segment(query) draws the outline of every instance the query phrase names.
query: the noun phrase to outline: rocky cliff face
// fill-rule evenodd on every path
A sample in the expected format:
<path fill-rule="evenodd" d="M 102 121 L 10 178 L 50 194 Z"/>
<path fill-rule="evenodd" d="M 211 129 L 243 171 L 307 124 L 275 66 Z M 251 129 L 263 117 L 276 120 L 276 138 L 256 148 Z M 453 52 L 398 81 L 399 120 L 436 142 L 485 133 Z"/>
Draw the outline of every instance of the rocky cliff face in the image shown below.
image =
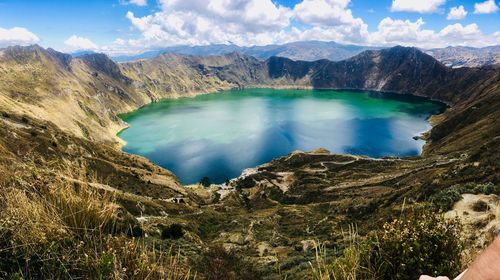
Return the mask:
<path fill-rule="evenodd" d="M 123 75 L 118 65 L 113 61 L 106 55 L 101 53 L 94 54 L 88 54 L 78 57 L 78 60 L 80 60 L 84 63 L 91 69 L 97 71 L 91 74 L 97 78 L 99 72 L 110 77 L 124 84 L 130 84 L 132 81 L 127 77 Z"/>
<path fill-rule="evenodd" d="M 490 69 L 451 69 L 445 66 L 430 56 L 423 53 L 416 48 L 396 47 L 377 51 L 367 51 L 344 61 L 334 62 L 323 60 L 313 62 L 293 61 L 283 58 L 272 58 L 266 61 L 270 76 L 274 79 L 282 77 L 291 77 L 294 81 L 308 76 L 309 83 L 315 88 L 364 89 L 379 91 L 384 91 L 422 96 L 452 104 L 460 100 L 465 96 L 472 95 L 478 87 L 488 86 L 498 81 L 492 78 L 498 74 L 496 70 Z"/>

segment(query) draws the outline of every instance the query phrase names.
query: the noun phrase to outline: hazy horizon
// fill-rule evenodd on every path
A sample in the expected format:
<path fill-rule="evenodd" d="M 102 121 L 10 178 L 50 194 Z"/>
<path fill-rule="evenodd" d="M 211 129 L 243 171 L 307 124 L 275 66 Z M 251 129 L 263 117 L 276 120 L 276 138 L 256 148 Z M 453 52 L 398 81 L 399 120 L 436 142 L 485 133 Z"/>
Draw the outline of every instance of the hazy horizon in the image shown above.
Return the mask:
<path fill-rule="evenodd" d="M 498 5 L 497 0 L 428 0 L 424 1 L 392 0 L 375 1 L 361 0 L 259 0 L 244 1 L 240 0 L 181 1 L 177 0 L 144 0 L 64 1 L 60 0 L 44 1 L 25 0 L 21 1 L 3 0 L 0 4 L 0 47 L 35 44 L 67 53 L 82 51 L 102 52 L 111 56 L 131 55 L 173 46 L 204 46 L 218 44 L 232 44 L 243 47 L 272 45 L 315 40 L 372 47 L 411 46 L 427 49 L 455 46 L 482 47 L 500 44 Z"/>

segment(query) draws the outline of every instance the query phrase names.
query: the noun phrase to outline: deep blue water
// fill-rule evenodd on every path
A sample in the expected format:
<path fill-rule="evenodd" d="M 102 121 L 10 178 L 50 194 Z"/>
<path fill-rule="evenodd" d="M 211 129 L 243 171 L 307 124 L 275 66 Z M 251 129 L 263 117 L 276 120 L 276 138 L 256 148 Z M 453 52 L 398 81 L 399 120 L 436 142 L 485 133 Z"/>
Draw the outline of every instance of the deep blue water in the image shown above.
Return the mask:
<path fill-rule="evenodd" d="M 348 153 L 375 157 L 390 156 L 412 156 L 420 154 L 424 142 L 411 138 L 431 128 L 426 119 L 432 114 L 438 113 L 444 109 L 442 104 L 419 98 L 398 95 L 368 92 L 321 90 L 293 90 L 247 89 L 222 92 L 190 98 L 163 101 L 154 103 L 122 117 L 131 126 L 118 135 L 127 142 L 124 151 L 144 156 L 153 162 L 174 172 L 182 183 L 187 184 L 199 182 L 202 177 L 208 176 L 212 182 L 219 183 L 239 175 L 246 168 L 253 167 L 296 150 L 306 151 L 321 147 L 325 148 L 334 153 Z"/>

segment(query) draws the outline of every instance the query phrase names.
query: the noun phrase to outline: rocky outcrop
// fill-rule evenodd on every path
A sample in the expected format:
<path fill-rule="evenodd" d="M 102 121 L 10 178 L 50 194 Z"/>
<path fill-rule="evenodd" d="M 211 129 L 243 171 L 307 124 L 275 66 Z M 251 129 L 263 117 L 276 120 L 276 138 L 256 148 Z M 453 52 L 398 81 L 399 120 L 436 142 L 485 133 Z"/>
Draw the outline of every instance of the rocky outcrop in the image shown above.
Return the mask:
<path fill-rule="evenodd" d="M 86 54 L 77 58 L 82 61 L 90 68 L 95 70 L 96 72 L 93 73 L 94 76 L 98 75 L 99 72 L 106 75 L 121 82 L 126 84 L 130 84 L 131 80 L 127 77 L 123 75 L 118 65 L 113 61 L 106 55 L 101 53 L 97 53 L 93 54 Z"/>
<path fill-rule="evenodd" d="M 452 69 L 445 66 L 430 56 L 423 53 L 415 48 L 396 47 L 377 51 L 367 51 L 344 61 L 334 62 L 323 60 L 314 62 L 294 61 L 284 58 L 272 58 L 266 61 L 270 77 L 274 79 L 285 77 L 290 78 L 294 81 L 309 76 L 309 84 L 315 88 L 360 89 L 391 92 L 417 95 L 452 104 L 462 100 L 464 96 L 471 96 L 478 93 L 478 88 L 487 86 L 497 82 L 498 71 L 493 69 Z"/>

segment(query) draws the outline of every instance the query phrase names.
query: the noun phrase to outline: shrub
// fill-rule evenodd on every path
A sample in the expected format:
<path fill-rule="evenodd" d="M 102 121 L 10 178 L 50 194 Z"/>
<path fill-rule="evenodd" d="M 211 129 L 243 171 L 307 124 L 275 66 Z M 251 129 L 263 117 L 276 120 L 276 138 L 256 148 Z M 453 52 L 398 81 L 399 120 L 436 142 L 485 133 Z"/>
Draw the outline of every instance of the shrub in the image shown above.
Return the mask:
<path fill-rule="evenodd" d="M 455 185 L 446 189 L 442 190 L 435 194 L 430 197 L 430 201 L 436 206 L 436 208 L 442 211 L 447 211 L 452 209 L 454 204 L 459 201 L 462 197 L 461 195 L 465 193 L 478 194 L 495 194 L 500 195 L 500 185 L 496 185 L 490 182 L 491 183 L 479 184 L 473 183 L 469 183 L 462 185 Z"/>
<path fill-rule="evenodd" d="M 491 194 L 495 194 L 500 195 L 500 185 L 496 185 L 490 182 L 488 183 L 481 184 L 469 183 L 465 184 L 460 190 L 464 193 L 480 194 L 484 194 L 488 195 Z"/>
<path fill-rule="evenodd" d="M 200 180 L 200 184 L 204 187 L 206 188 L 210 187 L 211 183 L 211 181 L 209 177 L 206 176 L 204 177 Z"/>
<path fill-rule="evenodd" d="M 462 246 L 459 238 L 460 234 L 461 226 L 457 220 L 446 220 L 443 215 L 437 215 L 425 213 L 415 213 L 408 217 L 401 219 L 397 219 L 383 226 L 383 230 L 370 239 L 372 246 L 372 253 L 369 266 L 375 270 L 377 275 L 382 279 L 416 279 L 423 274 L 444 275 L 455 275 L 459 273 L 461 264 L 461 254 Z"/>
<path fill-rule="evenodd" d="M 439 210 L 443 211 L 447 211 L 452 209 L 455 203 L 459 201 L 462 197 L 460 191 L 455 188 L 451 187 L 451 188 L 446 189 L 439 192 L 438 193 L 431 196 L 430 200 Z"/>
<path fill-rule="evenodd" d="M 215 204 L 219 203 L 221 198 L 221 194 L 217 192 L 213 192 L 212 195 L 212 203 Z"/>
<path fill-rule="evenodd" d="M 140 225 L 136 224 L 137 225 L 130 226 L 127 231 L 127 236 L 132 237 L 143 237 L 144 235 L 144 231 Z"/>
<path fill-rule="evenodd" d="M 479 200 L 472 204 L 472 210 L 476 211 L 477 212 L 483 212 L 487 211 L 489 207 L 487 203 L 482 200 Z"/>
<path fill-rule="evenodd" d="M 197 258 L 193 264 L 193 267 L 208 280 L 254 280 L 261 279 L 261 275 L 259 271 L 257 271 L 252 262 L 246 260 L 234 251 L 228 251 L 220 245 L 212 245 Z"/>
<path fill-rule="evenodd" d="M 493 194 L 500 194 L 500 186 L 496 186 L 492 183 L 491 182 L 489 183 L 476 186 L 478 187 L 482 190 L 479 192 L 486 194 L 486 195 Z"/>
<path fill-rule="evenodd" d="M 182 225 L 175 223 L 167 227 L 162 230 L 161 238 L 164 239 L 178 239 L 182 237 L 184 233 L 183 232 Z"/>
<path fill-rule="evenodd" d="M 443 215 L 435 215 L 429 212 L 420 211 L 400 219 L 396 219 L 389 223 L 385 223 L 382 229 L 371 234 L 363 241 L 358 238 L 355 231 L 350 230 L 349 243 L 340 255 L 327 262 L 326 251 L 320 247 L 316 255 L 316 262 L 312 265 L 312 278 L 318 280 L 345 279 L 351 280 L 360 279 L 418 279 L 421 274 L 444 275 L 458 275 L 461 265 L 461 242 L 459 238 L 461 227 L 457 220 L 445 220 Z"/>

